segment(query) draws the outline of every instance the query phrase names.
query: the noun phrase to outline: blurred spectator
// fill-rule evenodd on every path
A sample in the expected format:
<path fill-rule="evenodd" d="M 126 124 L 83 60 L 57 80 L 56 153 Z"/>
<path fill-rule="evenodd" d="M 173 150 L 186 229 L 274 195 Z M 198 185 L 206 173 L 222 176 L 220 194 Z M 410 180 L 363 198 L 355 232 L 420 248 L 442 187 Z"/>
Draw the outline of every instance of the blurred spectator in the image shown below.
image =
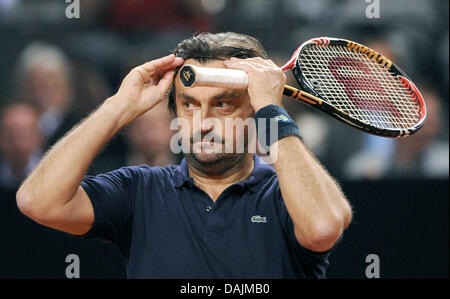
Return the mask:
<path fill-rule="evenodd" d="M 74 87 L 71 81 L 75 82 L 70 62 L 64 53 L 58 47 L 39 42 L 29 45 L 23 52 L 19 60 L 17 81 L 19 97 L 37 106 L 40 114 L 39 127 L 46 140 L 44 148 L 45 150 L 58 141 L 65 133 L 71 129 L 81 120 L 83 115 L 74 99 Z M 94 160 L 88 172 L 92 174 L 113 170 L 123 165 L 126 150 L 122 135 L 118 134 Z M 97 94 L 105 96 L 106 88 L 102 80 L 91 75 L 92 84 L 98 84 Z M 77 88 L 81 90 L 93 90 L 93 85 Z M 96 106 L 82 105 L 81 109 L 88 109 Z M 95 98 L 96 104 L 101 103 L 104 99 Z M 79 80 L 81 84 L 87 81 Z M 92 94 L 83 94 L 84 97 Z M 87 78 L 89 75 L 84 74 Z"/>
<path fill-rule="evenodd" d="M 19 61 L 17 82 L 20 96 L 26 101 L 36 104 L 40 111 L 40 115 L 39 126 L 43 135 L 47 138 L 46 148 L 53 144 L 78 122 L 82 118 L 73 105 L 73 92 L 71 84 L 70 71 L 70 63 L 64 53 L 58 47 L 39 42 L 30 45 L 23 52 Z"/>
<path fill-rule="evenodd" d="M 75 60 L 73 64 L 73 83 L 76 90 L 75 94 L 76 98 L 76 109 L 84 115 L 86 115 L 99 106 L 102 102 L 113 94 L 109 85 L 109 84 L 99 71 L 84 61 Z"/>
<path fill-rule="evenodd" d="M 422 128 L 416 134 L 399 140 L 393 139 L 384 139 L 380 137 L 373 137 L 372 142 L 368 142 L 364 148 L 349 159 L 344 166 L 344 171 L 347 177 L 354 179 L 370 179 L 393 178 L 405 177 L 406 178 L 427 178 L 448 177 L 449 173 L 449 145 L 447 141 L 437 139 L 441 129 L 441 110 L 442 105 L 439 96 L 433 89 L 427 88 L 422 88 L 421 92 L 425 100 L 427 111 L 427 118 Z M 380 148 L 379 143 L 388 145 L 388 150 Z"/>
<path fill-rule="evenodd" d="M 5 190 L 12 190 L 16 189 L 29 172 L 34 168 L 41 158 L 42 154 L 41 147 L 44 140 L 40 132 L 38 124 L 39 122 L 39 115 L 37 110 L 31 105 L 27 103 L 13 103 L 4 107 L 0 114 L 0 189 Z"/>
<path fill-rule="evenodd" d="M 168 109 L 166 101 L 163 101 L 131 123 L 127 130 L 127 137 L 130 147 L 126 162 L 127 165 L 134 165 L 147 164 L 151 166 L 164 166 L 172 164 L 178 164 L 180 160 L 178 156 L 174 155 L 170 149 L 170 142 L 171 138 L 175 132 L 170 130 L 170 124 L 173 119 Z"/>
<path fill-rule="evenodd" d="M 390 165 L 388 171 L 392 176 L 415 177 L 427 177 L 431 178 L 440 177 L 448 177 L 449 173 L 449 145 L 447 141 L 440 140 L 438 137 L 442 128 L 442 102 L 437 92 L 433 89 L 427 88 L 423 88 L 422 93 L 426 103 L 427 109 L 427 118 L 423 127 L 418 133 L 408 138 L 401 139 L 397 142 L 394 160 Z"/>

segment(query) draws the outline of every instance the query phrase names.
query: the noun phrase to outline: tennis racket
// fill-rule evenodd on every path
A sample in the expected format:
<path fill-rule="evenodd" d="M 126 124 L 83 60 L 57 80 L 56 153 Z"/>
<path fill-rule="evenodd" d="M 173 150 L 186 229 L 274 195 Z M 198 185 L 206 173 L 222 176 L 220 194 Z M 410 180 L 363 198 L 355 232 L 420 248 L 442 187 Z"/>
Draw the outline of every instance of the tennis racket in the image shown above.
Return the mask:
<path fill-rule="evenodd" d="M 281 67 L 284 72 L 291 69 L 302 90 L 286 85 L 284 89 L 284 95 L 316 108 L 341 121 L 348 125 L 371 134 L 386 137 L 405 137 L 417 132 L 423 125 L 426 118 L 426 107 L 422 96 L 414 84 L 405 73 L 387 58 L 365 46 L 345 39 L 322 37 L 309 40 L 300 45 L 286 64 Z M 206 86 L 239 89 L 246 89 L 248 85 L 248 76 L 244 71 L 240 70 L 217 68 L 207 68 L 190 65 L 185 65 L 180 71 L 179 79 L 185 87 Z"/>

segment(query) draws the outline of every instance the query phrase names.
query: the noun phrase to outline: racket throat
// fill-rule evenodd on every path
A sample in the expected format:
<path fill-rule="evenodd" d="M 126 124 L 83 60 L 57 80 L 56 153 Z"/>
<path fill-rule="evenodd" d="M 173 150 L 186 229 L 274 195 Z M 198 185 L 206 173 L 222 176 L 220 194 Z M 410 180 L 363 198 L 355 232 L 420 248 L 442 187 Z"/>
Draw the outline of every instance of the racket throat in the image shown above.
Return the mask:
<path fill-rule="evenodd" d="M 284 95 L 299 101 L 312 105 L 320 105 L 322 104 L 322 100 L 318 98 L 300 90 L 295 88 L 288 85 L 284 85 L 284 91 L 283 93 Z"/>

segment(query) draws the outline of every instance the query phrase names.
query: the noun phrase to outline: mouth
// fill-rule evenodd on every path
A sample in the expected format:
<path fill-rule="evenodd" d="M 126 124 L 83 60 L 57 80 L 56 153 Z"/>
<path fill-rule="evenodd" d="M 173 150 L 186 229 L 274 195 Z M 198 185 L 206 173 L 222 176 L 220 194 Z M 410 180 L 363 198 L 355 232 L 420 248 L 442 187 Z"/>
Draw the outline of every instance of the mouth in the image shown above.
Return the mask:
<path fill-rule="evenodd" d="M 193 144 L 193 148 L 194 152 L 198 152 L 198 153 L 202 152 L 209 153 L 221 153 L 222 151 L 222 144 L 218 142 L 214 142 L 213 140 L 209 141 L 203 141 L 201 140 L 194 143 Z"/>
<path fill-rule="evenodd" d="M 202 142 L 197 142 L 202 146 L 212 146 L 216 143 L 213 141 L 200 141 Z"/>
<path fill-rule="evenodd" d="M 199 140 L 195 140 L 195 143 L 191 138 L 191 144 L 195 145 L 199 144 L 204 145 L 211 145 L 218 144 L 220 145 L 225 143 L 220 139 L 214 139 L 214 138 L 210 140 L 209 141 L 209 137 L 208 140 L 204 140 L 200 139 Z"/>
<path fill-rule="evenodd" d="M 198 141 L 192 144 L 197 147 L 202 147 L 202 148 L 206 147 L 207 148 L 214 147 L 222 144 L 217 142 L 211 141 Z"/>

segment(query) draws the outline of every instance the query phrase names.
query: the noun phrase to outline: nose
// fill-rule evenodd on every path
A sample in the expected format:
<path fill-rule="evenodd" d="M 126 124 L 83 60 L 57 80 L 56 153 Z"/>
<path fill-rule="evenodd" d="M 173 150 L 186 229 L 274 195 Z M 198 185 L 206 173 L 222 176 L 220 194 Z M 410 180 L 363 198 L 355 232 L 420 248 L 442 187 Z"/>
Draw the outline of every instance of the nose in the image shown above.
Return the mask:
<path fill-rule="evenodd" d="M 201 111 L 201 116 L 200 131 L 203 133 L 207 133 L 213 130 L 214 128 L 214 122 L 210 113 L 210 111 L 209 107 L 205 105 L 204 107 L 202 104 Z"/>
<path fill-rule="evenodd" d="M 210 119 L 202 119 L 200 131 L 204 134 L 209 132 L 213 130 L 214 129 L 214 125 L 213 122 L 210 121 Z"/>

